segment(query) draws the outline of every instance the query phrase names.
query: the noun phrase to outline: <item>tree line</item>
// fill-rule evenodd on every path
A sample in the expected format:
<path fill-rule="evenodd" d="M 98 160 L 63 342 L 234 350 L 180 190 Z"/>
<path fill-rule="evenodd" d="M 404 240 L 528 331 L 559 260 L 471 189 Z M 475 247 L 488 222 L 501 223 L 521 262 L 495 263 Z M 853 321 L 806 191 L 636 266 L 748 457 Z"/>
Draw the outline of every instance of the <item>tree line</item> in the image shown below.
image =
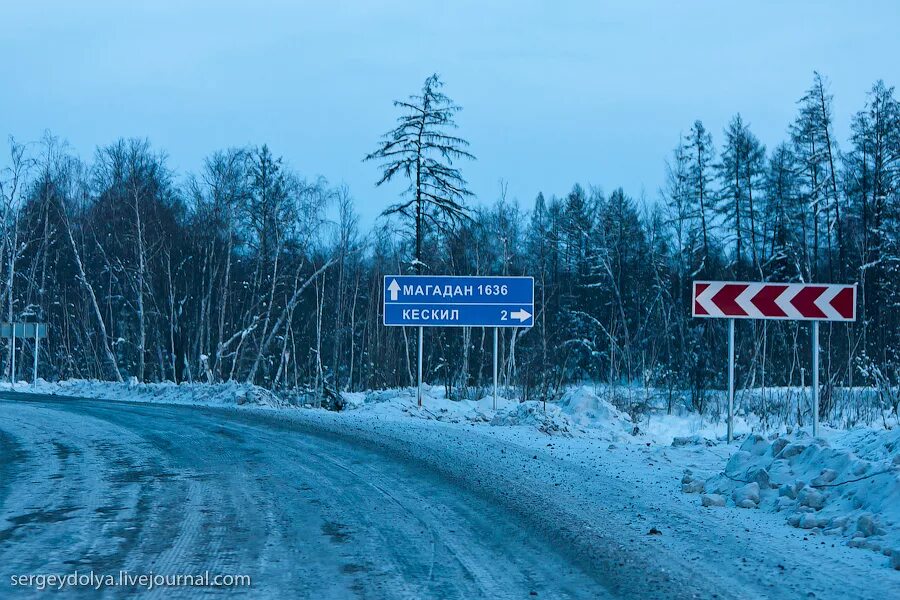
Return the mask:
<path fill-rule="evenodd" d="M 700 120 L 690 124 L 665 164 L 666 183 L 655 196 L 634 198 L 622 190 L 576 185 L 565 196 L 540 194 L 525 208 L 501 185 L 496 199 L 473 202 L 461 170 L 475 155 L 455 132 L 458 110 L 437 76 L 428 77 L 420 93 L 396 103 L 399 121 L 364 159 L 378 164 L 372 183 L 408 182 L 395 204 L 367 231 L 360 226 L 350 189 L 298 173 L 265 145 L 212 152 L 198 172 L 178 177 L 165 154 L 143 139 L 120 139 L 83 160 L 50 133 L 34 144 L 12 141 L 0 181 L 0 304 L 6 321 L 47 321 L 51 336 L 41 348 L 41 376 L 50 379 L 76 377 L 139 381 L 252 382 L 304 401 L 333 401 L 342 392 L 415 384 L 416 335 L 410 330 L 381 326 L 382 278 L 386 274 L 532 275 L 536 286 L 535 327 L 501 332 L 501 380 L 527 399 L 553 399 L 567 383 L 586 381 L 651 389 L 703 412 L 711 392 L 725 385 L 725 324 L 690 318 L 691 281 L 701 279 L 859 283 L 857 323 L 823 326 L 823 410 L 827 415 L 834 389 L 875 385 L 895 410 L 900 361 L 900 276 L 900 108 L 893 89 L 879 80 L 851 120 L 851 138 L 837 145 L 828 82 L 816 72 L 781 143 L 766 149 L 739 113 L 715 136 Z M 738 323 L 738 383 L 744 387 L 799 386 L 809 371 L 809 326 L 790 322 Z M 453 397 L 478 395 L 490 382 L 491 331 L 467 328 L 425 331 L 425 380 L 443 385 Z M 16 378 L 26 377 L 34 343 L 23 340 Z M 8 345 L 3 358 L 7 376 L 11 367 Z"/>

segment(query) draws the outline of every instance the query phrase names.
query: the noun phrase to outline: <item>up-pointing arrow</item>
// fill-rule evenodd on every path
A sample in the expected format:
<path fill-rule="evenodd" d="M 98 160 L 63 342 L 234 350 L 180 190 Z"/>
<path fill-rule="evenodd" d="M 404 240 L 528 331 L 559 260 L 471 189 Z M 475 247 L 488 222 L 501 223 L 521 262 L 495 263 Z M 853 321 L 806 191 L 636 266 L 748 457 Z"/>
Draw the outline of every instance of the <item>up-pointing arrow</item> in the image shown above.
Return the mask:
<path fill-rule="evenodd" d="M 520 310 L 512 312 L 510 316 L 515 319 L 517 319 L 521 322 L 528 320 L 532 315 L 524 309 L 520 309 Z"/>
<path fill-rule="evenodd" d="M 396 279 L 392 279 L 392 280 L 387 289 L 390 295 L 390 301 L 398 301 L 398 294 L 401 288 L 397 282 Z"/>

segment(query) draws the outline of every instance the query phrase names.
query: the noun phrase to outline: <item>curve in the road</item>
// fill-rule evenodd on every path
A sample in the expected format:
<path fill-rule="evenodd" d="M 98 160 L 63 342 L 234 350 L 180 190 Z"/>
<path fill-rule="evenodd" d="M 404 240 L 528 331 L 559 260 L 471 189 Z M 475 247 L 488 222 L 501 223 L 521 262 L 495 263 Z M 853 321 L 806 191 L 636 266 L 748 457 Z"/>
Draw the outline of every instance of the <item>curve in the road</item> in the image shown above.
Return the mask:
<path fill-rule="evenodd" d="M 609 594 L 600 581 L 511 514 L 428 469 L 340 439 L 305 433 L 235 411 L 5 394 L 0 397 L 0 579 L 0 589 L 8 589 L 11 574 L 80 572 L 184 574 L 203 572 L 251 575 L 253 598 L 601 598 Z M 146 596 L 193 597 L 197 589 L 157 589 Z M 102 594 L 109 597 L 130 596 L 134 589 L 108 588 Z"/>

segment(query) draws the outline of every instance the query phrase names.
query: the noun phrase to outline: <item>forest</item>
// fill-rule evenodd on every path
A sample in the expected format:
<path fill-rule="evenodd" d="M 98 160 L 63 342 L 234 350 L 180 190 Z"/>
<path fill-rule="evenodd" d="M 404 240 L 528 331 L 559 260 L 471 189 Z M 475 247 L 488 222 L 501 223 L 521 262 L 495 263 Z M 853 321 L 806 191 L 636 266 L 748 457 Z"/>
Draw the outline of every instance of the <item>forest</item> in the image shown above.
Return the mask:
<path fill-rule="evenodd" d="M 565 195 L 539 193 L 527 201 L 508 197 L 502 184 L 496 198 L 475 198 L 465 185 L 465 164 L 478 156 L 456 124 L 459 110 L 436 75 L 428 78 L 419 92 L 394 104 L 399 119 L 368 155 L 351 159 L 372 162 L 372 183 L 398 189 L 397 199 L 369 229 L 360 226 L 351 190 L 314 175 L 315 165 L 289 165 L 268 145 L 212 150 L 197 173 L 179 173 L 163 151 L 145 139 L 119 139 L 82 158 L 51 132 L 33 142 L 10 141 L 0 174 L 0 304 L 5 322 L 48 322 L 50 335 L 40 348 L 40 377 L 183 382 L 250 382 L 301 402 L 335 403 L 341 392 L 415 385 L 416 332 L 382 326 L 382 277 L 387 274 L 528 275 L 535 277 L 535 327 L 500 331 L 501 383 L 523 399 L 553 400 L 567 384 L 585 382 L 616 388 L 651 390 L 668 410 L 714 411 L 709 399 L 726 383 L 726 322 L 691 318 L 691 283 L 694 279 L 858 283 L 857 322 L 822 326 L 822 413 L 832 414 L 839 390 L 869 387 L 888 410 L 897 413 L 900 339 L 900 107 L 893 88 L 878 80 L 856 114 L 834 116 L 827 78 L 815 72 L 779 145 L 768 149 L 738 113 L 721 132 L 709 131 L 700 120 L 686 124 L 679 145 L 658 161 L 667 183 L 652 194 L 634 198 L 620 188 L 575 183 Z M 740 388 L 772 388 L 808 384 L 810 359 L 808 323 L 748 321 L 737 323 L 737 383 Z M 478 396 L 490 385 L 492 332 L 474 328 L 425 330 L 425 379 L 457 398 Z M 8 342 L 1 347 L 4 374 L 29 381 L 34 342 L 22 339 L 14 374 Z M 850 119 L 850 139 L 835 140 L 834 118 Z"/>

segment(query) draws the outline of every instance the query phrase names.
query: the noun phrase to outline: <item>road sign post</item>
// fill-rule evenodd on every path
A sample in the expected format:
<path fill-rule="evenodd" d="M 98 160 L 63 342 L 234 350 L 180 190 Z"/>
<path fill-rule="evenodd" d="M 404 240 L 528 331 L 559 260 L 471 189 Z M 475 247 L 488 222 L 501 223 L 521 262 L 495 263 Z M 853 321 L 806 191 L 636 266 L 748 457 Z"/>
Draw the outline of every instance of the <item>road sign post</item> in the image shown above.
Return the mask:
<path fill-rule="evenodd" d="M 856 285 L 753 282 L 694 281 L 693 288 L 692 316 L 700 318 L 729 318 L 728 415 L 727 436 L 729 443 L 733 440 L 734 358 L 734 320 L 742 319 L 806 320 L 812 322 L 811 332 L 812 358 L 812 398 L 813 435 L 818 436 L 819 423 L 819 321 L 852 322 L 856 320 Z"/>
<path fill-rule="evenodd" d="M 423 351 L 424 329 L 423 325 L 418 327 L 418 341 L 417 348 L 418 352 L 417 365 L 417 403 L 420 408 L 422 406 L 423 388 Z"/>
<path fill-rule="evenodd" d="M 497 407 L 498 389 L 498 336 L 499 328 L 494 327 L 493 346 L 493 401 L 492 406 L 495 411 Z"/>
<path fill-rule="evenodd" d="M 812 369 L 812 390 L 813 420 L 813 436 L 818 437 L 819 421 L 819 321 L 812 321 L 812 358 L 813 362 Z"/>
<path fill-rule="evenodd" d="M 735 368 L 734 349 L 735 321 L 733 318 L 728 320 L 728 355 L 729 359 L 728 368 L 728 411 L 727 434 L 727 443 L 733 442 L 733 425 L 734 403 L 734 366 Z"/>
<path fill-rule="evenodd" d="M 10 339 L 11 347 L 11 364 L 10 379 L 11 387 L 15 388 L 16 370 L 16 344 L 15 342 L 16 336 L 12 335 Z"/>
<path fill-rule="evenodd" d="M 38 377 L 38 370 L 39 350 L 40 346 L 39 343 L 40 339 L 36 327 L 34 338 L 34 349 L 33 380 L 33 384 L 36 385 Z"/>
<path fill-rule="evenodd" d="M 11 358 L 10 365 L 10 382 L 13 387 L 15 385 L 16 369 L 16 346 L 15 342 L 16 338 L 28 339 L 33 338 L 35 343 L 34 350 L 33 381 L 37 382 L 39 354 L 39 342 L 41 338 L 47 337 L 47 324 L 43 323 L 0 323 L 0 337 L 10 339 Z"/>
<path fill-rule="evenodd" d="M 417 402 L 421 407 L 423 392 L 423 340 L 425 327 L 494 327 L 494 408 L 498 397 L 498 327 L 532 327 L 534 320 L 534 281 L 532 277 L 482 276 L 418 276 L 390 275 L 384 277 L 383 322 L 385 326 L 418 326 L 418 353 Z"/>

